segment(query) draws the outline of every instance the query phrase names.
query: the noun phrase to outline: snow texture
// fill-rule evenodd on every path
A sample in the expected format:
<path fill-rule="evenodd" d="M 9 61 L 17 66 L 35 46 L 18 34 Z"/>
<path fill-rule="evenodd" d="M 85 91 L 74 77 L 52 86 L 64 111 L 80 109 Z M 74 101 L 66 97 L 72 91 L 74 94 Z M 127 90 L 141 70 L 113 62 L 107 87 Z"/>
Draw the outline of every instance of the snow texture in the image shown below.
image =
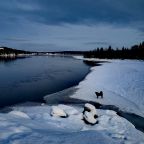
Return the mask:
<path fill-rule="evenodd" d="M 92 67 L 91 72 L 86 77 L 84 81 L 80 82 L 78 86 L 75 88 L 78 88 L 77 92 L 72 95 L 71 97 L 79 99 L 89 100 L 101 103 L 102 104 L 113 105 L 117 106 L 122 110 L 133 113 L 137 114 L 144 117 L 144 61 L 132 60 L 110 60 L 90 59 L 86 59 L 84 60 L 101 61 L 109 61 L 105 63 L 102 63 L 102 66 L 98 66 Z M 95 91 L 103 91 L 104 97 L 103 99 L 99 98 L 97 100 L 95 93 Z M 75 56 L 75 58 L 80 59 L 85 59 L 79 56 Z"/>
<path fill-rule="evenodd" d="M 95 116 L 97 116 L 95 105 L 94 107 L 92 104 L 86 103 L 84 107 L 83 116 L 83 118 L 87 123 L 92 124 L 96 124 L 97 120 Z"/>
<path fill-rule="evenodd" d="M 51 114 L 52 116 L 63 117 L 67 117 L 67 115 L 64 111 L 64 110 L 57 106 L 52 106 L 51 110 Z"/>
<path fill-rule="evenodd" d="M 59 143 L 68 144 L 93 144 L 97 143 L 104 144 L 123 144 L 121 143 L 128 144 L 144 144 L 144 138 L 143 133 L 135 129 L 133 125 L 125 119 L 118 116 L 114 111 L 106 110 L 101 110 L 97 109 L 98 119 L 99 123 L 95 125 L 91 125 L 85 124 L 82 119 L 82 115 L 83 107 L 76 107 L 61 105 L 56 106 L 65 111 L 69 112 L 69 117 L 65 118 L 56 117 L 52 117 L 50 114 L 52 106 L 43 105 L 45 106 L 37 106 L 21 107 L 23 106 L 17 107 L 13 107 L 13 111 L 17 111 L 18 117 L 14 114 L 10 113 L 0 113 L 0 144 L 33 144 L 31 143 L 39 144 L 43 144 L 47 143 L 52 144 L 61 144 Z M 29 116 L 29 118 L 22 117 L 25 115 Z"/>
<path fill-rule="evenodd" d="M 28 119 L 30 118 L 28 115 L 20 111 L 13 111 L 9 112 L 9 114 L 14 116 Z"/>
<path fill-rule="evenodd" d="M 96 112 L 96 110 L 95 106 L 91 105 L 93 104 L 86 103 L 84 107 L 89 110 L 90 110 L 90 112 L 94 115 L 98 114 Z"/>
<path fill-rule="evenodd" d="M 88 123 L 91 124 L 96 124 L 97 120 L 91 112 L 89 112 L 85 111 L 83 115 L 84 120 Z"/>

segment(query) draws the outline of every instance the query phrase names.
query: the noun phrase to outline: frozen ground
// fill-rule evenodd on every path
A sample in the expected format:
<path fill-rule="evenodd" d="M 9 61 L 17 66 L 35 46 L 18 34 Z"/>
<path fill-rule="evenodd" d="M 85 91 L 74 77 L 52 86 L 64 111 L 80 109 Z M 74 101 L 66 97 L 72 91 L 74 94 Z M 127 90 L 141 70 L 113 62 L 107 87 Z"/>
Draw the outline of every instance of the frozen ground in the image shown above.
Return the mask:
<path fill-rule="evenodd" d="M 117 106 L 121 109 L 125 111 L 134 113 L 144 117 L 144 61 L 128 60 L 108 60 L 109 62 L 97 67 L 97 66 L 92 68 L 92 72 L 88 74 L 84 81 L 80 82 L 78 86 L 77 85 L 78 90 L 71 97 L 80 99 L 96 101 L 101 103 L 104 104 L 116 105 Z M 102 90 L 104 94 L 104 99 L 97 99 L 95 95 L 95 91 L 100 91 Z M 86 59 L 88 60 L 92 60 L 94 61 L 99 59 Z M 84 59 L 81 57 L 76 57 L 76 58 L 80 59 Z"/>
<path fill-rule="evenodd" d="M 97 110 L 99 123 L 93 126 L 85 124 L 82 119 L 82 114 L 83 108 L 79 107 L 72 107 L 64 105 L 58 105 L 58 107 L 64 110 L 69 116 L 68 118 L 52 117 L 50 114 L 51 106 L 44 105 L 42 106 L 18 107 L 14 107 L 12 112 L 0 114 L 0 144 L 44 144 L 48 143 L 49 144 L 93 144 L 97 143 L 102 144 L 144 144 L 144 137 L 143 133 L 135 129 L 133 125 L 125 119 L 118 116 L 114 111 L 106 110 Z"/>

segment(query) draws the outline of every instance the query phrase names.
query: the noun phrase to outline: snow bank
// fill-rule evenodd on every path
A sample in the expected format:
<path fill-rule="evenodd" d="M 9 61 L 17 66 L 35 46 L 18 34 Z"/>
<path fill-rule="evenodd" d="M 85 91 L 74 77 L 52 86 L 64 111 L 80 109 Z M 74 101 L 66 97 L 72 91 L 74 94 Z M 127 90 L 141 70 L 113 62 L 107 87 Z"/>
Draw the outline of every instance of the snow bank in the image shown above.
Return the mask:
<path fill-rule="evenodd" d="M 83 116 L 83 118 L 85 122 L 94 125 L 92 124 L 96 124 L 97 120 L 97 115 L 95 106 L 91 105 L 93 104 L 86 103 L 84 107 Z"/>
<path fill-rule="evenodd" d="M 79 113 L 79 111 L 71 106 L 60 104 L 57 106 L 62 109 L 69 115 L 75 115 Z"/>
<path fill-rule="evenodd" d="M 144 117 L 144 65 L 144 61 L 128 60 L 107 60 L 110 62 L 105 63 L 104 62 L 102 66 L 97 66 L 92 68 L 90 74 L 86 77 L 84 81 L 80 82 L 78 86 L 75 88 L 78 88 L 77 92 L 72 95 L 71 97 L 81 99 L 95 101 L 104 104 L 116 105 L 117 106 L 121 109 L 130 112 L 138 114 Z M 103 91 L 104 95 L 104 99 L 97 99 L 95 93 L 95 91 Z M 97 61 L 95 60 L 102 61 L 106 61 L 106 60 L 92 59 L 87 59 L 85 60 L 90 60 Z M 84 59 L 81 57 L 74 57 L 80 59 Z"/>
<path fill-rule="evenodd" d="M 14 116 L 28 119 L 30 118 L 28 115 L 20 111 L 13 111 L 9 112 L 9 114 Z"/>
<path fill-rule="evenodd" d="M 17 117 L 10 113 L 5 114 L 0 113 L 0 144 L 19 144 L 32 143 L 39 144 L 39 143 L 43 144 L 48 143 L 53 144 L 57 144 L 61 143 L 66 144 L 93 144 L 97 143 L 106 144 L 122 144 L 120 143 L 129 144 L 127 143 L 136 144 L 140 144 L 144 143 L 144 139 L 143 135 L 140 131 L 136 130 L 132 124 L 126 120 L 118 116 L 115 112 L 108 110 L 97 110 L 98 118 L 99 123 L 93 126 L 85 124 L 82 119 L 82 115 L 83 107 L 75 107 L 63 105 L 56 106 L 65 111 L 69 112 L 69 117 L 65 118 L 56 117 L 52 117 L 50 114 L 51 110 L 51 106 L 45 106 L 25 107 L 13 107 L 14 111 L 21 112 L 30 118 L 21 117 L 17 116 Z"/>
<path fill-rule="evenodd" d="M 51 111 L 51 116 L 53 116 L 64 117 L 62 118 L 69 116 L 65 113 L 67 112 L 64 112 L 64 110 L 57 106 L 52 106 Z"/>
<path fill-rule="evenodd" d="M 84 107 L 84 109 L 88 110 L 90 112 L 94 115 L 96 115 L 97 114 L 95 106 L 91 105 L 93 104 L 86 103 Z"/>
<path fill-rule="evenodd" d="M 93 125 L 96 124 L 97 120 L 91 112 L 89 112 L 85 111 L 83 115 L 84 121 L 87 121 L 85 122 Z"/>

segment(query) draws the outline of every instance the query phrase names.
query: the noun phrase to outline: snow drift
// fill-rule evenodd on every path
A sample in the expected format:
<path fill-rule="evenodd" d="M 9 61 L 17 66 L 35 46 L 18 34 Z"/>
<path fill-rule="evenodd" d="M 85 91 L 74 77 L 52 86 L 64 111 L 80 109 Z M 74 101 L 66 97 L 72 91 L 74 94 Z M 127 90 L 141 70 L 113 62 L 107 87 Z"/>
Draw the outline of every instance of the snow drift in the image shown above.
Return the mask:
<path fill-rule="evenodd" d="M 47 143 L 52 144 L 57 144 L 61 143 L 66 144 L 93 144 L 97 143 L 106 144 L 122 144 L 120 143 L 129 144 L 127 143 L 135 144 L 139 143 L 140 144 L 144 143 L 143 133 L 135 129 L 135 127 L 129 122 L 123 118 L 119 117 L 114 111 L 106 110 L 97 110 L 98 118 L 99 123 L 93 126 L 85 124 L 82 119 L 82 115 L 83 107 L 77 107 L 62 105 L 57 106 L 65 111 L 69 112 L 69 117 L 65 118 L 56 117 L 52 117 L 50 114 L 51 110 L 51 106 L 44 105 L 46 106 L 14 107 L 12 110 L 17 111 L 17 115 L 10 113 L 0 114 L 0 144 L 21 144 L 32 143 L 39 144 L 39 143 L 43 144 Z M 26 114 L 29 118 L 25 118 Z"/>
<path fill-rule="evenodd" d="M 144 117 L 144 61 L 130 60 L 107 60 L 107 62 L 102 65 L 103 66 L 98 66 L 92 67 L 91 72 L 87 76 L 84 81 L 80 82 L 78 86 L 76 88 L 78 89 L 71 97 L 79 99 L 89 100 L 98 102 L 102 104 L 113 105 L 114 105 L 125 111 L 137 114 Z M 104 99 L 97 99 L 95 93 L 95 91 L 103 91 L 104 95 Z M 84 59 L 86 60 L 99 61 L 101 60 L 98 59 Z M 74 57 L 79 59 L 83 59 L 82 57 Z M 106 60 L 102 60 L 102 61 L 106 61 Z"/>

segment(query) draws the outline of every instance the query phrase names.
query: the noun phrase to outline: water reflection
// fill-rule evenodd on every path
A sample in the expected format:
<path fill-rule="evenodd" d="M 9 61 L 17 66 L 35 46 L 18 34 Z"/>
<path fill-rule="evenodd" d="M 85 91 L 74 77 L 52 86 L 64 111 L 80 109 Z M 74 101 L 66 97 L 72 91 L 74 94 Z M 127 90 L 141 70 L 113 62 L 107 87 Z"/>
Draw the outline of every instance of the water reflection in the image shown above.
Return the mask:
<path fill-rule="evenodd" d="M 41 102 L 43 100 L 43 96 L 59 91 L 72 86 L 78 84 L 79 81 L 82 80 L 89 71 L 89 66 L 84 64 L 83 61 L 74 59 L 70 57 L 60 57 L 40 56 L 32 56 L 34 57 L 19 59 L 3 61 L 0 62 L 0 106 L 4 106 L 22 102 L 29 101 Z"/>

